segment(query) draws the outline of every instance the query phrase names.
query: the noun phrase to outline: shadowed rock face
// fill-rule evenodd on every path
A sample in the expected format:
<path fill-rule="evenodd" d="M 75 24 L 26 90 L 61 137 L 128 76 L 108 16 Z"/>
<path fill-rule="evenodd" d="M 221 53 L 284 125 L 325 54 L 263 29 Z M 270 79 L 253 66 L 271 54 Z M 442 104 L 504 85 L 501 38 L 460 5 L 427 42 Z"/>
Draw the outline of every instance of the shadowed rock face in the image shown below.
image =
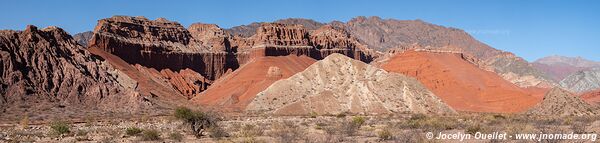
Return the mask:
<path fill-rule="evenodd" d="M 421 85 L 417 80 L 398 74 L 390 73 L 359 61 L 347 57 L 340 54 L 331 54 L 326 58 L 313 64 L 303 71 L 289 78 L 278 81 L 265 90 L 257 94 L 255 99 L 248 106 L 246 110 L 250 112 L 283 115 L 307 115 L 313 112 L 320 114 L 337 114 L 346 112 L 360 114 L 412 113 L 451 114 L 455 112 L 433 94 Z"/>
<path fill-rule="evenodd" d="M 201 74 L 205 77 L 212 80 L 221 76 L 227 70 L 226 59 L 227 52 L 212 49 L 202 46 L 201 42 L 192 38 L 191 34 L 180 24 L 162 19 L 153 20 L 153 21 L 140 17 L 134 17 L 117 16 L 100 20 L 95 29 L 94 35 L 90 43 L 90 47 L 95 47 L 103 50 L 115 55 L 132 64 L 139 64 L 148 67 L 160 70 L 164 69 L 179 70 L 189 68 Z"/>
<path fill-rule="evenodd" d="M 23 31 L 0 30 L 0 66 L 0 80 L 0 106 L 3 118 L 20 117 L 29 113 L 34 120 L 54 117 L 54 113 L 62 113 L 59 115 L 66 116 L 88 114 L 88 111 L 94 111 L 89 116 L 108 110 L 115 112 L 136 112 L 148 107 L 150 103 L 145 101 L 128 87 L 133 87 L 117 81 L 120 79 L 128 79 L 116 73 L 112 66 L 91 54 L 81 46 L 77 44 L 75 40 L 62 29 L 55 27 L 48 27 L 40 30 L 34 26 L 29 26 Z M 20 114 L 19 117 L 13 114 Z"/>
<path fill-rule="evenodd" d="M 535 106 L 526 112 L 526 114 L 538 115 L 545 116 L 553 115 L 566 116 L 581 116 L 598 115 L 599 113 L 598 107 L 591 105 L 587 103 L 579 97 L 573 95 L 567 91 L 563 90 L 559 88 L 554 88 L 545 95 L 543 100 Z"/>

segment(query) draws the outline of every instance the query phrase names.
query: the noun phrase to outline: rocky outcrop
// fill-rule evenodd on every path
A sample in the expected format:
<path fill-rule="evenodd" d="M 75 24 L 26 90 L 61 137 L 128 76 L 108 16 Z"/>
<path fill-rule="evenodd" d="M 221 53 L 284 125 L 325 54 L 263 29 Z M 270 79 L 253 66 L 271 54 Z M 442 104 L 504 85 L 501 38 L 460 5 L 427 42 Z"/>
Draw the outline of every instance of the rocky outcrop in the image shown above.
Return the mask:
<path fill-rule="evenodd" d="M 334 22 L 331 24 L 347 29 L 351 34 L 370 47 L 380 51 L 385 51 L 389 49 L 406 49 L 406 47 L 411 47 L 416 44 L 420 47 L 434 47 L 440 50 L 455 50 L 472 56 L 484 61 L 485 65 L 479 65 L 482 67 L 490 67 L 490 70 L 495 72 L 501 75 L 505 75 L 506 79 L 523 87 L 534 86 L 547 87 L 554 84 L 552 80 L 536 69 L 531 66 L 528 62 L 510 53 L 498 50 L 478 41 L 462 30 L 454 28 L 445 27 L 424 22 L 420 20 L 405 20 L 383 19 L 376 17 L 356 17 L 346 23 Z M 445 48 L 453 48 L 451 49 L 443 49 Z"/>
<path fill-rule="evenodd" d="M 246 111 L 253 113 L 260 113 L 280 115 L 307 115 L 314 112 L 321 115 L 326 114 L 336 114 L 348 112 L 354 114 L 365 114 L 408 113 L 445 114 L 451 114 L 455 112 L 432 93 L 424 87 L 417 80 L 399 74 L 389 73 L 385 71 L 366 64 L 357 60 L 352 59 L 340 54 L 332 54 L 324 59 L 313 64 L 303 71 L 292 76 L 286 79 L 277 81 L 265 90 L 257 94 L 255 99 L 247 106 Z"/>
<path fill-rule="evenodd" d="M 358 40 L 352 37 L 343 29 L 337 28 L 327 25 L 311 32 L 309 32 L 301 25 L 291 25 L 276 23 L 263 23 L 261 27 L 258 29 L 256 34 L 251 37 L 243 39 L 243 40 L 252 42 L 242 42 L 245 44 L 237 44 L 241 52 L 242 51 L 248 51 L 252 57 L 263 56 L 299 55 L 305 55 L 319 60 L 333 53 L 338 53 L 366 62 L 371 62 L 376 55 L 372 50 L 359 43 Z"/>
<path fill-rule="evenodd" d="M 579 71 L 568 76 L 562 80 L 560 82 L 560 86 L 572 92 L 579 93 L 581 93 L 593 90 L 600 88 L 600 68 L 595 68 L 587 70 Z"/>
<path fill-rule="evenodd" d="M 363 61 L 368 63 L 372 61 L 375 56 L 375 53 L 365 45 L 361 44 L 357 39 L 353 37 L 345 30 L 341 28 L 328 25 L 326 25 L 310 33 L 310 37 L 311 45 L 315 47 L 319 51 L 318 54 L 320 55 L 313 55 L 313 57 L 317 57 L 322 58 L 327 56 L 333 53 L 339 53 L 347 56 L 357 60 Z"/>
<path fill-rule="evenodd" d="M 88 113 L 93 116 L 107 112 L 122 113 L 134 113 L 146 110 L 153 104 L 135 92 L 130 88 L 135 88 L 135 83 L 125 83 L 128 77 L 120 75 L 110 64 L 95 56 L 76 43 L 74 39 L 63 30 L 56 27 L 48 27 L 41 30 L 34 26 L 29 26 L 23 31 L 16 31 L 4 30 L 0 31 L 0 67 L 0 107 L 2 114 L 1 119 L 31 115 L 32 120 L 41 120 L 60 117 L 81 117 Z"/>
<path fill-rule="evenodd" d="M 170 74 L 162 74 L 153 77 L 170 81 L 173 86 L 189 98 L 196 96 L 215 80 L 219 79 L 229 70 L 234 71 L 242 65 L 257 58 L 268 56 L 306 55 L 315 59 L 321 59 L 325 56 L 332 53 L 342 53 L 348 56 L 368 62 L 374 58 L 365 45 L 360 45 L 355 39 L 351 37 L 342 29 L 325 28 L 313 36 L 301 25 L 292 25 L 277 23 L 263 23 L 257 28 L 256 33 L 250 37 L 231 36 L 224 30 L 213 24 L 205 24 L 197 23 L 193 24 L 187 29 L 183 28 L 180 24 L 163 19 L 151 20 L 141 17 L 114 16 L 110 18 L 99 20 L 89 45 L 92 48 L 100 49 L 118 57 L 131 65 L 139 65 L 168 73 L 176 73 L 183 70 L 190 70 L 199 74 L 204 78 L 192 79 L 184 79 L 185 85 L 179 80 L 170 80 L 177 76 Z M 177 86 L 186 86 L 181 88 Z"/>
<path fill-rule="evenodd" d="M 89 44 L 90 48 L 96 48 L 107 52 L 118 57 L 131 65 L 139 64 L 144 67 L 155 69 L 164 73 L 154 78 L 164 78 L 170 82 L 180 92 L 189 98 L 194 96 L 204 90 L 211 81 L 217 79 L 221 76 L 229 69 L 238 67 L 234 58 L 228 51 L 226 38 L 216 25 L 209 25 L 195 24 L 190 26 L 191 32 L 179 24 L 160 18 L 156 20 L 151 20 L 141 17 L 114 16 L 110 18 L 99 20 L 98 24 L 95 29 L 93 37 Z M 185 76 L 198 78 L 180 78 L 180 72 L 185 72 Z"/>
<path fill-rule="evenodd" d="M 73 36 L 74 40 L 76 40 L 77 43 L 85 47 L 88 45 L 88 41 L 91 40 L 92 36 L 93 36 L 93 32 L 91 31 L 85 31 L 87 32 L 78 33 Z"/>
<path fill-rule="evenodd" d="M 325 25 L 325 24 L 309 19 L 297 18 L 289 18 L 287 19 L 281 19 L 273 22 L 273 23 L 277 23 L 289 25 L 301 25 L 310 31 L 315 30 Z M 237 26 L 224 30 L 231 34 L 236 36 L 245 37 L 250 37 L 255 34 L 256 34 L 257 29 L 265 22 L 256 22 L 246 25 Z"/>
<path fill-rule="evenodd" d="M 563 90 L 559 88 L 554 88 L 545 95 L 543 100 L 535 106 L 526 112 L 526 114 L 535 115 L 546 116 L 550 115 L 567 116 L 592 116 L 597 115 L 600 113 L 597 106 L 594 106 L 587 103 L 579 97 L 573 95 L 567 91 Z"/>
<path fill-rule="evenodd" d="M 556 56 L 550 56 L 539 59 L 532 63 L 536 68 L 544 72 L 555 80 L 560 81 L 567 76 L 572 74 L 578 71 L 584 70 L 596 67 L 600 67 L 600 62 L 597 62 L 585 59 L 581 57 L 570 57 L 560 56 L 554 55 Z"/>
<path fill-rule="evenodd" d="M 214 51 L 222 51 L 231 52 L 232 50 L 229 42 L 229 38 L 230 36 L 225 33 L 225 31 L 215 24 L 193 23 L 188 29 L 192 37 L 193 38 L 197 40 L 201 41 L 203 46 L 213 50 Z"/>

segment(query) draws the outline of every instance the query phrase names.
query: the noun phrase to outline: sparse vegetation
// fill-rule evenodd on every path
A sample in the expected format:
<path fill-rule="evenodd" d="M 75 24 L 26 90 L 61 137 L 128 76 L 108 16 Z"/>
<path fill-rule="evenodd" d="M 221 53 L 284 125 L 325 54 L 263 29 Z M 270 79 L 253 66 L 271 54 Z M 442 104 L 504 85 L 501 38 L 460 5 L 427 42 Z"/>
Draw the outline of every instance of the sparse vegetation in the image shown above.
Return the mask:
<path fill-rule="evenodd" d="M 238 137 L 251 138 L 263 135 L 264 131 L 262 128 L 256 126 L 256 125 L 251 124 L 247 124 L 241 128 L 239 132 Z"/>
<path fill-rule="evenodd" d="M 466 133 L 474 135 L 476 133 L 481 131 L 481 126 L 479 124 L 476 124 L 472 125 L 466 128 L 465 131 Z"/>
<path fill-rule="evenodd" d="M 160 134 L 157 130 L 151 129 L 147 129 L 149 130 L 144 130 L 142 133 L 141 138 L 142 136 L 142 140 L 147 141 L 151 141 L 160 140 Z"/>
<path fill-rule="evenodd" d="M 215 115 L 206 113 L 199 111 L 192 111 L 191 109 L 183 107 L 180 107 L 175 110 L 174 116 L 179 119 L 184 121 L 185 123 L 189 125 L 194 134 L 199 137 L 203 135 L 204 131 L 214 126 L 217 126 L 217 121 L 218 121 Z"/>
<path fill-rule="evenodd" d="M 214 125 L 208 128 L 208 132 L 210 133 L 210 137 L 213 138 L 219 139 L 224 137 L 228 137 L 229 135 L 224 129 L 217 125 Z"/>
<path fill-rule="evenodd" d="M 20 125 L 22 129 L 26 129 L 29 128 L 29 116 L 25 116 L 21 119 L 20 124 Z"/>
<path fill-rule="evenodd" d="M 55 121 L 50 124 L 50 127 L 55 134 L 60 135 L 68 133 L 70 133 L 70 128 L 67 122 L 61 121 Z"/>
<path fill-rule="evenodd" d="M 133 127 L 128 127 L 130 128 L 126 128 L 126 135 L 131 136 L 136 136 L 143 132 L 143 130 L 139 128 Z"/>
<path fill-rule="evenodd" d="M 342 118 L 346 117 L 346 113 L 344 112 L 337 114 L 336 117 L 341 118 Z"/>
<path fill-rule="evenodd" d="M 361 126 L 365 123 L 365 118 L 361 116 L 356 116 L 352 118 L 352 124 L 354 124 L 360 127 Z"/>
<path fill-rule="evenodd" d="M 272 125 L 272 135 L 276 138 L 281 142 L 292 142 L 296 140 L 301 139 L 304 133 L 302 129 L 301 129 L 292 122 L 284 122 L 282 123 L 276 123 Z"/>
<path fill-rule="evenodd" d="M 169 134 L 169 139 L 180 142 L 181 141 L 183 140 L 183 135 L 181 133 L 177 132 L 173 132 Z"/>
<path fill-rule="evenodd" d="M 456 128 L 458 123 L 453 118 L 435 117 L 430 117 L 420 114 L 416 114 L 412 116 L 411 117 L 411 118 L 403 123 L 402 127 L 407 127 L 411 129 L 422 129 L 431 131 L 435 131 L 448 130 Z"/>
<path fill-rule="evenodd" d="M 377 133 L 379 139 L 382 140 L 389 140 L 393 139 L 393 136 L 391 132 L 388 128 L 385 128 L 383 129 Z"/>
<path fill-rule="evenodd" d="M 314 111 L 311 111 L 310 114 L 310 118 L 315 118 L 319 115 Z"/>

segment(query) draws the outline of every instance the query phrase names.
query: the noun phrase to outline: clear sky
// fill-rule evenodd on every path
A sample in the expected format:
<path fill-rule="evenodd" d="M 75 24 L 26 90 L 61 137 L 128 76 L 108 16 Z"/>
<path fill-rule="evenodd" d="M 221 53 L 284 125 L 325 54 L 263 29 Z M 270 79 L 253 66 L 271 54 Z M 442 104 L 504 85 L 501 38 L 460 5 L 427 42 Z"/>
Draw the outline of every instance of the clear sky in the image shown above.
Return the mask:
<path fill-rule="evenodd" d="M 104 0 L 100 1 L 82 0 L 59 0 L 55 1 L 35 0 L 2 0 L 0 7 L 0 29 L 8 29 L 23 30 L 26 25 L 30 24 L 42 27 L 53 25 L 58 26 L 73 34 L 93 30 L 97 20 L 117 15 L 144 16 L 151 19 L 162 17 L 175 21 L 187 26 L 194 22 L 215 23 L 225 28 L 260 21 L 272 21 L 285 18 L 307 18 L 322 22 L 329 22 L 333 20 L 346 21 L 357 16 L 375 16 L 405 20 L 420 19 L 435 24 L 462 29 L 470 33 L 479 40 L 495 48 L 512 52 L 530 61 L 550 55 L 579 56 L 600 62 L 600 0 L 571 0 L 557 1 L 549 0 L 545 1 L 539 0 L 432 0 L 408 1 L 392 0 L 388 1 L 366 0 L 306 0 L 302 1 L 288 0 L 245 0 L 231 1 L 227 0 L 211 1 L 184 1 L 174 0 L 166 1 L 144 0 Z"/>

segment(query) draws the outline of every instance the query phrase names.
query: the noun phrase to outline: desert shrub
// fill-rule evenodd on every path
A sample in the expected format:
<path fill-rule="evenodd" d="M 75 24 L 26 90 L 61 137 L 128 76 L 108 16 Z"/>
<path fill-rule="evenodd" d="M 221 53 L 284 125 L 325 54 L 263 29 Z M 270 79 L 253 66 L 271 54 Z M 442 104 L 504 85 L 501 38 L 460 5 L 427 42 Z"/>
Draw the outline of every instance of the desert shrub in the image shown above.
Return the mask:
<path fill-rule="evenodd" d="M 303 130 L 302 130 L 292 122 L 285 122 L 281 123 L 277 123 L 273 125 L 272 126 L 272 135 L 276 138 L 281 142 L 292 142 L 296 140 L 301 139 L 304 133 Z"/>
<path fill-rule="evenodd" d="M 70 128 L 69 126 L 66 122 L 62 121 L 55 121 L 51 123 L 50 122 L 50 127 L 54 133 L 55 133 L 59 135 L 66 134 L 66 133 L 70 133 Z"/>
<path fill-rule="evenodd" d="M 465 130 L 466 133 L 474 135 L 475 133 L 480 132 L 481 132 L 482 129 L 480 125 L 479 124 L 475 124 L 475 125 L 468 126 Z"/>
<path fill-rule="evenodd" d="M 173 132 L 169 134 L 169 139 L 180 142 L 181 141 L 183 140 L 183 135 L 181 133 L 177 132 Z"/>
<path fill-rule="evenodd" d="M 410 118 L 410 120 L 422 120 L 427 119 L 427 116 L 423 114 L 419 114 L 421 113 L 417 114 L 413 114 Z"/>
<path fill-rule="evenodd" d="M 417 143 L 430 142 L 430 140 L 427 140 L 423 137 L 425 137 L 425 135 L 416 130 L 408 130 L 400 134 L 398 134 L 398 136 L 394 138 L 394 142 L 407 143 Z"/>
<path fill-rule="evenodd" d="M 577 122 L 571 124 L 571 129 L 573 132 L 573 133 L 577 134 L 581 134 L 586 132 L 585 130 L 586 126 L 585 123 Z"/>
<path fill-rule="evenodd" d="M 316 118 L 318 115 L 316 112 L 312 111 L 310 113 L 310 118 Z"/>
<path fill-rule="evenodd" d="M 160 134 L 157 130 L 151 129 L 147 130 L 144 130 L 141 135 L 142 139 L 142 140 L 147 141 L 151 141 L 160 140 Z"/>
<path fill-rule="evenodd" d="M 327 124 L 320 122 L 319 122 L 315 124 L 315 129 L 320 130 L 322 130 L 324 126 L 327 126 Z"/>
<path fill-rule="evenodd" d="M 212 126 L 208 128 L 208 132 L 210 133 L 210 137 L 218 139 L 225 137 L 228 137 L 229 135 L 224 129 L 219 126 L 215 124 L 215 125 Z"/>
<path fill-rule="evenodd" d="M 381 140 L 389 140 L 393 139 L 393 135 L 389 129 L 387 128 L 385 128 L 383 129 L 377 133 L 378 138 Z"/>
<path fill-rule="evenodd" d="M 352 136 L 356 134 L 360 128 L 362 122 L 353 120 L 352 121 L 344 123 L 343 123 L 340 125 L 339 126 L 338 131 L 340 131 L 344 134 L 348 136 Z"/>
<path fill-rule="evenodd" d="M 175 110 L 174 115 L 177 118 L 184 121 L 185 123 L 189 125 L 191 129 L 196 136 L 202 136 L 205 130 L 207 130 L 213 126 L 216 126 L 218 119 L 215 114 L 206 113 L 199 111 L 192 111 L 191 109 L 183 107 L 180 107 Z"/>
<path fill-rule="evenodd" d="M 125 133 L 126 131 L 126 135 L 133 136 L 139 135 L 139 134 L 143 132 L 143 130 L 139 128 L 133 127 L 128 127 L 130 128 L 126 128 Z"/>
<path fill-rule="evenodd" d="M 361 126 L 365 123 L 365 118 L 361 116 L 356 116 L 352 118 L 352 124 L 354 124 L 360 127 Z"/>
<path fill-rule="evenodd" d="M 88 133 L 88 131 L 84 130 L 78 129 L 75 134 L 77 136 L 86 136 Z"/>
<path fill-rule="evenodd" d="M 435 131 L 448 130 L 455 129 L 458 125 L 457 121 L 452 118 L 428 117 L 421 114 L 417 114 L 413 116 L 408 120 L 401 126 L 413 129 L 422 129 L 430 131 Z"/>
<path fill-rule="evenodd" d="M 30 123 L 29 118 L 28 116 L 25 116 L 21 119 L 20 124 L 21 128 L 25 129 L 29 128 L 29 121 Z"/>
<path fill-rule="evenodd" d="M 255 125 L 249 124 L 247 124 L 241 128 L 238 135 L 239 137 L 252 138 L 254 137 L 263 135 L 264 131 L 262 128 L 258 127 Z"/>
<path fill-rule="evenodd" d="M 344 112 L 342 112 L 336 115 L 337 118 L 342 118 L 346 117 L 346 113 Z"/>

